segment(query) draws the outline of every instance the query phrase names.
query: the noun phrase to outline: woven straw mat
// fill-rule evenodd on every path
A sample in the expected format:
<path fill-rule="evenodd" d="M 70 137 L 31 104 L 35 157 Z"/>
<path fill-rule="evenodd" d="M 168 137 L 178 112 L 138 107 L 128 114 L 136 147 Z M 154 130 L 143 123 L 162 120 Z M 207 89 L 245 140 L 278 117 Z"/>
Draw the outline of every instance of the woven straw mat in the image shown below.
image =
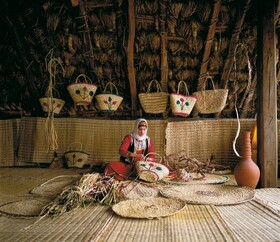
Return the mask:
<path fill-rule="evenodd" d="M 175 199 L 163 198 L 152 198 L 154 199 L 146 198 L 136 199 L 122 201 L 112 206 L 113 211 L 117 214 L 123 217 L 138 218 L 146 218 L 148 219 L 164 217 L 174 214 L 184 208 L 185 204 L 184 202 Z"/>
<path fill-rule="evenodd" d="M 179 199 L 188 203 L 198 204 L 225 205 L 230 205 L 237 204 L 249 201 L 253 199 L 255 194 L 254 190 L 244 187 L 231 186 L 223 185 L 193 185 L 191 186 L 178 186 L 166 187 L 160 191 L 163 196 L 176 199 Z"/>

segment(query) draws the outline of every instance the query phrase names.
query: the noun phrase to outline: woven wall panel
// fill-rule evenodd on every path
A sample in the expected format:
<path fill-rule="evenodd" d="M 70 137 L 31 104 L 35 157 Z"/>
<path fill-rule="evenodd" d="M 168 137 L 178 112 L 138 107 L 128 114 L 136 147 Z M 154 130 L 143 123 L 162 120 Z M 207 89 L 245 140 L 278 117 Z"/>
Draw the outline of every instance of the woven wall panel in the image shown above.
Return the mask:
<path fill-rule="evenodd" d="M 207 120 L 174 122 L 170 122 L 167 124 L 166 135 L 166 155 L 168 155 L 183 151 L 187 152 L 189 157 L 204 161 L 214 156 L 217 162 L 229 163 L 237 161 L 238 157 L 234 153 L 232 145 L 237 131 L 237 119 L 211 119 Z M 250 130 L 255 120 L 247 119 L 245 120 L 241 120 L 241 132 L 244 130 Z M 236 148 L 241 156 L 241 150 L 239 138 L 241 134 L 237 140 Z"/>
<path fill-rule="evenodd" d="M 101 120 L 91 119 L 69 118 L 59 118 L 54 121 L 55 129 L 57 133 L 58 150 L 57 151 L 59 158 L 63 157 L 64 153 L 71 148 L 68 146 L 74 142 L 81 143 L 85 146 L 85 151 L 90 154 L 87 162 L 91 164 L 97 163 L 115 161 L 119 160 L 118 150 L 124 136 L 132 131 L 134 126 L 134 120 Z M 53 157 L 53 152 L 47 152 L 47 144 L 45 132 L 45 118 L 26 118 L 21 120 L 20 130 L 19 160 L 23 162 L 50 163 Z M 156 152 L 163 156 L 164 153 L 164 141 L 165 143 L 164 132 L 165 125 L 164 121 L 158 120 L 149 121 L 149 129 L 148 134 L 153 140 Z"/>

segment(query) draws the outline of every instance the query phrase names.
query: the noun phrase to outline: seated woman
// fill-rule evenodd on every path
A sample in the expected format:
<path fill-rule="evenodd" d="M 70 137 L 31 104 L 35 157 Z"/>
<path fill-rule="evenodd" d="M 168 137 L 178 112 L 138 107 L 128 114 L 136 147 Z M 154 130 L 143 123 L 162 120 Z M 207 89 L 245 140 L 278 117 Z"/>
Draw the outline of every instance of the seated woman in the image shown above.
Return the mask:
<path fill-rule="evenodd" d="M 133 164 L 137 161 L 141 160 L 142 159 L 148 154 L 149 154 L 147 158 L 146 156 L 146 161 L 153 161 L 154 159 L 154 154 L 150 154 L 148 153 L 155 153 L 154 152 L 153 144 L 151 139 L 147 136 L 148 126 L 147 120 L 143 119 L 144 118 L 140 118 L 136 120 L 134 131 L 133 131 L 129 134 L 125 136 L 119 149 L 120 159 L 123 162 L 129 164 Z"/>
<path fill-rule="evenodd" d="M 125 136 L 119 148 L 120 160 L 119 162 L 113 162 L 109 163 L 105 169 L 105 174 L 110 176 L 114 176 L 117 180 L 122 180 L 126 179 L 133 174 L 135 162 L 141 160 L 152 161 L 155 159 L 153 144 L 151 139 L 147 136 L 148 126 L 147 120 L 143 119 L 144 118 L 140 118 L 136 120 L 136 121 L 134 130 L 129 134 Z"/>

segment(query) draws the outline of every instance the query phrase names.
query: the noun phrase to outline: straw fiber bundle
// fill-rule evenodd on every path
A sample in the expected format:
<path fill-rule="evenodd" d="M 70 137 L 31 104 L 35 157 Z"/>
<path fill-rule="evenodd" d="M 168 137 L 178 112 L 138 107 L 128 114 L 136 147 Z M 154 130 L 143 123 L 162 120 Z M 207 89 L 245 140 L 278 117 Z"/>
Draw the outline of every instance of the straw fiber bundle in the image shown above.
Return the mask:
<path fill-rule="evenodd" d="M 253 199 L 255 194 L 254 190 L 245 187 L 241 187 L 222 185 L 217 186 L 217 185 L 194 185 L 190 186 L 173 186 L 169 188 L 165 188 L 160 191 L 161 194 L 166 197 L 177 199 L 190 203 L 197 204 L 222 205 L 230 205 L 242 203 L 249 201 Z"/>
<path fill-rule="evenodd" d="M 154 199 L 146 198 L 141 198 L 143 199 L 138 199 L 122 201 L 112 206 L 113 211 L 119 215 L 123 217 L 138 218 L 144 218 L 148 219 L 159 218 L 169 216 L 174 214 L 178 212 L 185 207 L 185 203 L 178 200 L 165 198 L 152 198 Z"/>

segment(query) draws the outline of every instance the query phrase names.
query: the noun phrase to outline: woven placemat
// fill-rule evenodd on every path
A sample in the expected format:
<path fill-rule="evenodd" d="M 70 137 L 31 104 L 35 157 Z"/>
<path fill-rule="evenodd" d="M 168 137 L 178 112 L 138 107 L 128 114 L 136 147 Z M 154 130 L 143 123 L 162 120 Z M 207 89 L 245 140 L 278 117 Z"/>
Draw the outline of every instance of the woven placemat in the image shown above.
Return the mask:
<path fill-rule="evenodd" d="M 159 186 L 149 183 L 148 184 L 144 182 L 137 181 L 133 181 L 128 184 L 125 184 L 125 188 L 123 189 L 122 190 L 122 195 L 127 199 L 148 198 L 152 198 L 160 196 L 159 195 Z"/>
<path fill-rule="evenodd" d="M 253 199 L 255 194 L 254 190 L 249 188 L 243 187 L 232 186 L 222 185 L 194 185 L 192 186 L 178 186 L 166 187 L 160 190 L 160 192 L 163 196 L 176 199 L 179 199 L 188 203 L 199 204 L 224 205 L 228 205 L 237 204 L 249 201 Z"/>
<path fill-rule="evenodd" d="M 169 184 L 180 185 L 189 185 L 206 184 L 221 184 L 226 182 L 229 181 L 229 177 L 227 176 L 223 176 L 215 174 L 205 174 L 205 178 L 201 179 L 200 178 L 196 173 L 192 173 L 194 174 L 191 174 L 191 177 L 189 181 L 177 180 L 176 178 L 168 177 L 163 178 L 162 181 Z"/>
<path fill-rule="evenodd" d="M 112 206 L 113 211 L 117 214 L 123 217 L 136 218 L 143 218 L 148 219 L 159 218 L 169 216 L 174 214 L 178 212 L 185 207 L 185 203 L 176 199 L 162 198 L 152 198 L 154 199 L 146 198 L 141 199 L 134 199 L 122 201 Z"/>

